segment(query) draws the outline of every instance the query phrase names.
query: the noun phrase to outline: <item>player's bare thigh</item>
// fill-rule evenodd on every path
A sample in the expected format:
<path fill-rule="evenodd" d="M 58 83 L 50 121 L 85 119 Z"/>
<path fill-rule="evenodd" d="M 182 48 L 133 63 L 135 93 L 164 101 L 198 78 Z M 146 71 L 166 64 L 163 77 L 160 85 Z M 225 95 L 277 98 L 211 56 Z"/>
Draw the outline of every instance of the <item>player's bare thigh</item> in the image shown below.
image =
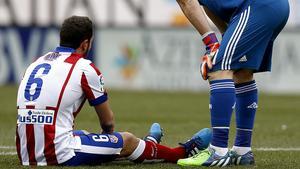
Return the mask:
<path fill-rule="evenodd" d="M 253 74 L 253 70 L 245 69 L 240 69 L 242 70 L 235 71 L 233 75 L 233 79 L 236 84 L 239 84 L 252 81 L 254 79 Z"/>
<path fill-rule="evenodd" d="M 120 154 L 121 157 L 126 157 L 132 154 L 137 147 L 139 143 L 140 139 L 135 136 L 131 133 L 127 132 L 120 132 L 121 135 L 123 139 L 123 148 Z"/>
<path fill-rule="evenodd" d="M 209 79 L 210 81 L 224 79 L 233 79 L 235 83 L 240 84 L 238 83 L 243 83 L 248 82 L 253 80 L 253 70 L 246 69 L 243 69 L 235 71 L 229 70 L 222 70 L 214 72 L 209 73 Z"/>
<path fill-rule="evenodd" d="M 220 71 L 211 72 L 208 74 L 209 78 L 209 81 L 217 80 L 226 79 L 233 79 L 233 71 L 229 70 L 218 70 Z"/>

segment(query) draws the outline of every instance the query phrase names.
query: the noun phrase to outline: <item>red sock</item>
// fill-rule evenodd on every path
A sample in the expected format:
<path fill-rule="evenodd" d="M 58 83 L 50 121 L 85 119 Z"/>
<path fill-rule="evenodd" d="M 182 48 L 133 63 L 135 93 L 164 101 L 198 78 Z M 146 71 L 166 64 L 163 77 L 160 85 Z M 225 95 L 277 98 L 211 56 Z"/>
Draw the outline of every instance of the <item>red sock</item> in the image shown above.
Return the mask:
<path fill-rule="evenodd" d="M 148 160 L 157 159 L 163 159 L 167 162 L 169 162 L 176 163 L 178 159 L 185 158 L 185 153 L 186 153 L 184 148 L 180 146 L 175 148 L 171 148 L 149 141 L 145 141 L 146 145 L 144 150 L 140 157 L 136 160 L 138 161 L 142 161 L 146 159 Z"/>

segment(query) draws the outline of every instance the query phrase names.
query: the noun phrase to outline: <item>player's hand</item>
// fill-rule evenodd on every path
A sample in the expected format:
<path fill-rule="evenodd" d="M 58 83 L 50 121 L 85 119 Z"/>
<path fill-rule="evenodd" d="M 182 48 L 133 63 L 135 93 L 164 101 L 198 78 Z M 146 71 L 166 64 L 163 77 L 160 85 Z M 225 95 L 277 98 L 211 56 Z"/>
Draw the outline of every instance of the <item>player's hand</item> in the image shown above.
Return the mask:
<path fill-rule="evenodd" d="M 101 124 L 102 132 L 100 133 L 105 134 L 112 134 L 114 131 L 114 123 L 109 123 L 105 124 Z"/>
<path fill-rule="evenodd" d="M 208 71 L 210 68 L 211 70 L 213 66 L 212 61 L 219 48 L 220 45 L 216 36 L 214 32 L 210 32 L 204 36 L 202 40 L 206 46 L 206 52 L 202 58 L 202 62 L 200 67 L 200 71 L 203 79 L 206 80 L 208 79 Z"/>

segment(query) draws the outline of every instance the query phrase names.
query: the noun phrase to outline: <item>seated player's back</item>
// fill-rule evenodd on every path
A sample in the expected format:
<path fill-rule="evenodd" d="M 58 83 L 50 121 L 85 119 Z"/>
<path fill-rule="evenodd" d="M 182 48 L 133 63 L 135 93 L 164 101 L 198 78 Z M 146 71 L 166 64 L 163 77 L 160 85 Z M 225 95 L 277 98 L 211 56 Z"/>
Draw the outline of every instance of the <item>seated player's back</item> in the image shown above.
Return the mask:
<path fill-rule="evenodd" d="M 41 57 L 29 66 L 26 71 L 19 87 L 17 102 L 18 111 L 17 130 L 17 149 L 19 157 L 24 165 L 34 164 L 45 165 L 61 163 L 71 158 L 74 154 L 74 150 L 80 146 L 80 139 L 73 136 L 72 131 L 74 118 L 79 111 L 85 100 L 85 96 L 81 85 L 83 72 L 88 71 L 92 69 L 88 60 L 84 59 L 79 55 L 68 52 L 59 52 L 51 52 Z"/>

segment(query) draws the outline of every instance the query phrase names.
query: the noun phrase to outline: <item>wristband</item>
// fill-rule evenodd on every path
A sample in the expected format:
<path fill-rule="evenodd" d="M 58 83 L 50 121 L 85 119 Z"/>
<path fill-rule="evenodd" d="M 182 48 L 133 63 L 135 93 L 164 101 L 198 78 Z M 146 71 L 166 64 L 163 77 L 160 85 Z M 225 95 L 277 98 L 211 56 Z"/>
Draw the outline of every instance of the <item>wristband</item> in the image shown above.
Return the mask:
<path fill-rule="evenodd" d="M 203 38 L 202 40 L 205 45 L 208 46 L 211 44 L 218 43 L 218 40 L 216 36 L 215 32 L 211 31 L 206 33 L 202 36 Z"/>

